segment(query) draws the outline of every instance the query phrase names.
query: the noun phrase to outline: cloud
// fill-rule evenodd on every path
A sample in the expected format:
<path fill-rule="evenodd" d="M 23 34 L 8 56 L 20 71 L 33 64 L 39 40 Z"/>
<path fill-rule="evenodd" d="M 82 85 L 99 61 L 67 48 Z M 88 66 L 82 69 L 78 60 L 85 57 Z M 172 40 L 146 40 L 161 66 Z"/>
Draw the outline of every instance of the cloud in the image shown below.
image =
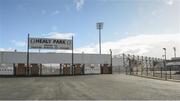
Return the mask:
<path fill-rule="evenodd" d="M 65 9 L 66 11 L 70 11 L 71 8 L 70 5 L 65 5 Z"/>
<path fill-rule="evenodd" d="M 11 43 L 18 47 L 25 47 L 26 46 L 26 42 L 24 41 L 20 41 L 12 40 Z"/>
<path fill-rule="evenodd" d="M 141 35 L 131 36 L 118 40 L 119 41 L 111 41 L 102 43 L 102 53 L 106 53 L 109 54 L 109 49 L 112 49 L 114 55 L 125 53 L 128 54 L 141 55 L 155 57 L 159 57 L 161 58 L 163 54 L 164 54 L 162 49 L 163 47 L 167 48 L 167 57 L 172 57 L 173 55 L 172 47 L 174 46 L 178 49 L 176 50 L 180 49 L 180 39 L 179 41 L 180 34 L 152 34 L 144 35 L 145 34 Z M 98 44 L 94 45 L 89 45 L 75 49 L 75 51 L 81 53 L 81 52 L 90 53 L 98 53 Z M 180 53 L 176 53 L 179 54 L 180 54 Z"/>
<path fill-rule="evenodd" d="M 64 38 L 68 38 L 68 39 L 72 37 L 73 36 L 75 36 L 75 33 L 66 33 L 54 32 L 50 32 L 47 37 L 50 38 L 56 38 L 56 39 L 60 38 L 60 39 Z"/>
<path fill-rule="evenodd" d="M 84 4 L 84 0 L 75 0 L 76 10 L 79 11 L 82 7 Z"/>
<path fill-rule="evenodd" d="M 81 52 L 90 53 L 97 53 L 98 51 L 98 45 L 94 44 L 89 44 L 91 45 L 87 45 L 83 47 L 77 48 L 75 50 L 76 53 L 83 53 Z"/>
<path fill-rule="evenodd" d="M 119 35 L 121 33 L 115 32 L 111 34 L 115 35 Z"/>
<path fill-rule="evenodd" d="M 156 16 L 158 12 L 158 10 L 154 10 L 150 13 L 154 16 Z"/>
<path fill-rule="evenodd" d="M 61 12 L 58 10 L 56 10 L 52 12 L 53 17 L 55 15 L 57 15 Z"/>
<path fill-rule="evenodd" d="M 174 0 L 165 0 L 165 3 L 170 6 L 172 6 L 174 4 Z"/>
<path fill-rule="evenodd" d="M 0 51 L 14 51 L 16 49 L 10 48 L 0 48 Z"/>

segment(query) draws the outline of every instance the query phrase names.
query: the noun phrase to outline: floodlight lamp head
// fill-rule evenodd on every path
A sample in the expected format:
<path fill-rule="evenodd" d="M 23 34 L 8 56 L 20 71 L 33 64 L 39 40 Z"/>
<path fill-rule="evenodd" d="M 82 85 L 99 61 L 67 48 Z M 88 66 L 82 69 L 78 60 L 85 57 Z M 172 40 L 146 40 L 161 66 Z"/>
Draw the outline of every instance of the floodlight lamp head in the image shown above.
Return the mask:
<path fill-rule="evenodd" d="M 101 22 L 100 22 L 96 23 L 97 30 L 98 29 L 103 29 L 103 24 L 105 23 Z"/>

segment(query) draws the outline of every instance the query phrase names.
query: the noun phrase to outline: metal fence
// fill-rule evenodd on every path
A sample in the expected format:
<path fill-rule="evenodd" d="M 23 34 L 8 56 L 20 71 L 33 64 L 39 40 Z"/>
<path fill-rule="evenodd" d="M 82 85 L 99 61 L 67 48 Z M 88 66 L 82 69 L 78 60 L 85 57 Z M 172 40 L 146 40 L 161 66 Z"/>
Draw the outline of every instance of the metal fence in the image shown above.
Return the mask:
<path fill-rule="evenodd" d="M 138 56 L 127 54 L 120 54 L 113 57 L 113 58 L 116 62 L 114 60 L 114 64 L 116 64 L 118 59 L 120 63 L 119 62 L 118 65 L 113 65 L 114 70 L 113 73 L 117 72 L 122 73 L 124 73 L 128 75 L 133 75 L 144 76 L 148 77 L 161 78 L 166 80 L 169 79 L 180 80 L 180 66 L 167 66 L 166 63 L 167 61 L 164 60 L 159 58 L 148 57 L 142 56 Z"/>

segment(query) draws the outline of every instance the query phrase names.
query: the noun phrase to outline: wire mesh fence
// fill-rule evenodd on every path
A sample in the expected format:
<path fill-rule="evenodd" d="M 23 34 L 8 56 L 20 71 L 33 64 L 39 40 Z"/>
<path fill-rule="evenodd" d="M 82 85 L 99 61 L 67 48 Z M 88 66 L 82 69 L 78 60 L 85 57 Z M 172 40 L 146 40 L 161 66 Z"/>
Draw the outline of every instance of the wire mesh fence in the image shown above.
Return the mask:
<path fill-rule="evenodd" d="M 180 80 L 180 67 L 178 66 L 167 66 L 166 63 L 167 61 L 164 60 L 159 58 L 148 57 L 142 56 L 138 56 L 127 54 L 118 54 L 120 55 L 115 55 L 113 58 L 113 73 L 124 73 L 128 75 L 135 75 L 142 76 L 155 77 L 165 79 L 165 80 L 168 79 Z"/>

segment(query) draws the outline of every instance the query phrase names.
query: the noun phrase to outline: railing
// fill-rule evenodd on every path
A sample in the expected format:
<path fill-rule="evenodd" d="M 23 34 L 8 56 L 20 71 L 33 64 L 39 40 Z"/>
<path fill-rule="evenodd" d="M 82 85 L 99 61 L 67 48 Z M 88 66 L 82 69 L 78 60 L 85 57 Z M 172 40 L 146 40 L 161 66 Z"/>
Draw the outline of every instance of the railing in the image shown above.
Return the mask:
<path fill-rule="evenodd" d="M 117 72 L 116 70 L 120 70 L 122 71 L 117 71 L 120 73 L 124 73 L 128 75 L 147 76 L 145 77 L 161 78 L 159 79 L 170 80 L 168 79 L 175 80 L 180 80 L 180 66 L 178 65 L 166 65 L 167 61 L 166 63 L 163 59 L 149 57 L 139 56 L 132 55 L 128 54 L 122 54 L 114 56 L 114 58 L 118 58 L 119 59 L 119 69 L 117 69 L 118 66 L 114 66 L 114 72 Z"/>

